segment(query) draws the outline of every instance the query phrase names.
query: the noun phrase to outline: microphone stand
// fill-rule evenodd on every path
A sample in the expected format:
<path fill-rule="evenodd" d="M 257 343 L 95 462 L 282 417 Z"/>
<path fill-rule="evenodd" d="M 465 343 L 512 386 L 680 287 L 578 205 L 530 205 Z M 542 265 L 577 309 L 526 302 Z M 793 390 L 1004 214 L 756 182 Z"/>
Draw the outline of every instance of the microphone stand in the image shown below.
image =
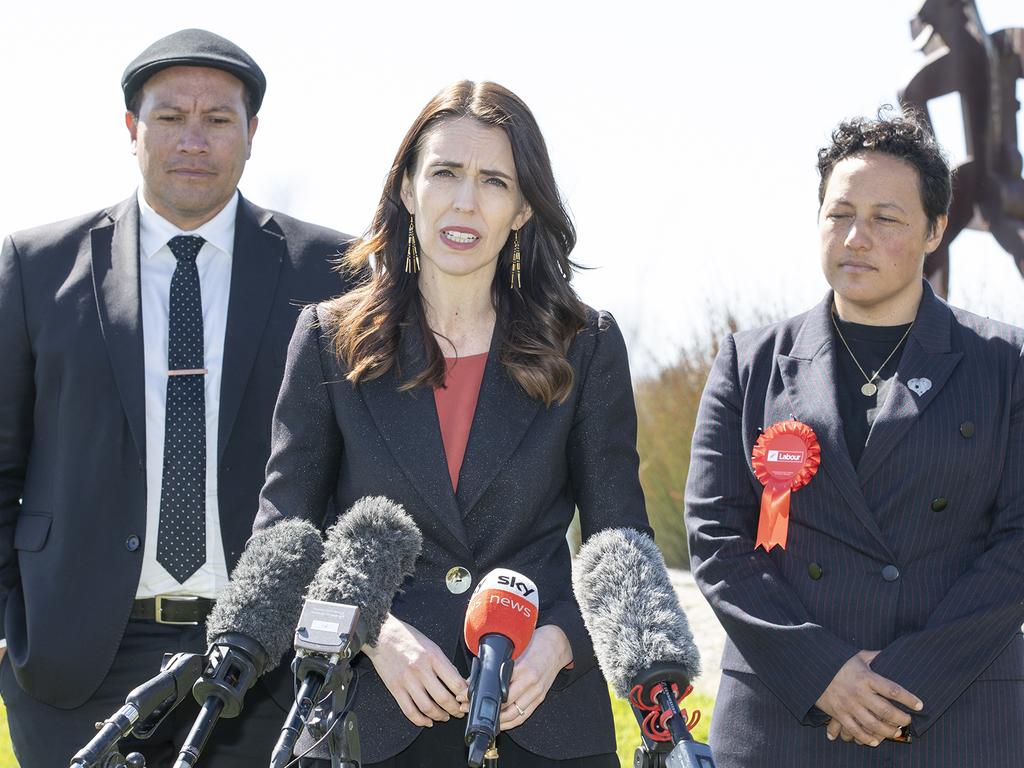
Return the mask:
<path fill-rule="evenodd" d="M 357 716 L 353 710 L 358 682 L 349 662 L 361 649 L 366 633 L 358 608 L 350 605 L 306 599 L 293 640 L 296 654 L 291 666 L 296 680 L 302 681 L 271 757 L 270 768 L 283 768 L 297 761 L 299 768 L 310 768 L 324 761 L 304 756 L 321 742 L 326 741 L 331 768 L 361 768 L 361 757 Z M 304 725 L 316 742 L 293 762 L 290 757 Z M 334 704 L 340 699 L 342 705 L 339 709 Z"/>
<path fill-rule="evenodd" d="M 195 682 L 192 690 L 194 698 L 200 705 L 200 711 L 174 763 L 174 768 L 190 768 L 196 764 L 216 724 L 221 717 L 235 718 L 242 712 L 244 696 L 265 668 L 267 661 L 265 651 L 256 641 L 241 633 L 225 633 L 211 644 L 206 656 L 211 660 L 208 671 Z"/>
<path fill-rule="evenodd" d="M 306 681 L 310 672 L 323 681 L 317 690 L 310 697 L 304 697 L 301 691 L 296 703 L 300 716 L 305 720 L 306 728 L 317 744 L 326 740 L 331 768 L 361 768 L 361 751 L 356 713 L 352 710 L 358 685 L 352 683 L 355 678 L 352 668 L 346 661 L 342 665 L 317 655 L 294 659 L 293 667 L 298 667 L 295 674 Z M 339 700 L 343 702 L 339 710 L 334 704 Z M 305 761 L 300 759 L 299 766 L 304 766 Z"/>
<path fill-rule="evenodd" d="M 499 756 L 495 740 L 484 754 L 483 768 L 498 768 L 498 760 Z"/>
<path fill-rule="evenodd" d="M 146 764 L 145 758 L 140 752 L 132 752 L 126 757 L 120 754 L 117 749 L 110 749 L 103 757 L 101 762 L 94 764 L 100 768 L 145 768 Z"/>
<path fill-rule="evenodd" d="M 97 723 L 98 734 L 71 759 L 70 768 L 145 768 L 145 758 L 137 752 L 124 757 L 117 750 L 119 741 L 130 732 L 140 739 L 147 739 L 172 711 L 182 702 L 201 675 L 206 663 L 205 654 L 165 654 L 160 673 L 130 692 L 126 698 L 125 704 L 102 723 Z"/>
<path fill-rule="evenodd" d="M 673 684 L 682 692 L 689 688 L 689 681 L 684 671 L 677 663 L 657 663 L 640 672 L 632 682 L 631 689 L 640 688 L 634 701 L 631 695 L 633 710 L 641 729 L 642 745 L 634 752 L 634 768 L 716 768 L 710 747 L 693 739 L 673 693 Z M 652 720 L 660 725 L 663 713 L 670 713 L 664 725 L 668 732 L 658 739 L 653 738 L 645 726 L 645 721 Z M 641 713 L 636 703 L 643 705 L 646 715 Z"/>

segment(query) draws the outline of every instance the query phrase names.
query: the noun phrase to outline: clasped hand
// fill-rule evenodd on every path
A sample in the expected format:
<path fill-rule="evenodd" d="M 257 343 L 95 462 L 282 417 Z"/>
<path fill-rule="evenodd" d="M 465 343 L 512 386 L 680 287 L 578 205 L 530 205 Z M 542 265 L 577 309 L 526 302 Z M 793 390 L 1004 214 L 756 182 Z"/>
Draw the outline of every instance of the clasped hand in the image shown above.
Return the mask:
<path fill-rule="evenodd" d="M 875 747 L 885 739 L 899 737 L 903 728 L 911 723 L 911 716 L 893 704 L 898 703 L 911 710 L 920 711 L 923 707 L 921 700 L 898 684 L 872 671 L 869 664 L 880 652 L 863 650 L 849 659 L 837 673 L 816 703 L 817 707 L 832 717 L 827 726 L 827 736 L 831 741 L 841 737 L 844 741 Z"/>
<path fill-rule="evenodd" d="M 378 674 L 406 717 L 414 724 L 423 727 L 466 715 L 469 707 L 469 692 L 467 682 L 437 645 L 414 627 L 389 614 L 383 625 L 376 645 L 363 648 Z M 508 730 L 522 724 L 543 701 L 558 672 L 572 661 L 571 647 L 563 631 L 551 624 L 537 628 L 530 643 L 514 665 L 507 701 L 500 714 L 501 730 Z"/>
<path fill-rule="evenodd" d="M 500 713 L 500 730 L 507 731 L 519 726 L 528 719 L 545 698 L 558 673 L 572 661 L 571 647 L 563 630 L 553 625 L 544 625 L 536 629 L 526 649 L 515 662 L 507 700 Z"/>

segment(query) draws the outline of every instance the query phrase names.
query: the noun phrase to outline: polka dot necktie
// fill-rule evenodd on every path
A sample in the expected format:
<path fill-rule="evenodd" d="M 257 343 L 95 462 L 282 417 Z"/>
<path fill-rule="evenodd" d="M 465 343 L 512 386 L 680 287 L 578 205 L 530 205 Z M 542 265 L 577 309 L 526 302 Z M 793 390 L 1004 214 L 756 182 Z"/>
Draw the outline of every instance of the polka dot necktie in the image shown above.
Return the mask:
<path fill-rule="evenodd" d="M 168 378 L 165 413 L 165 437 L 156 560 L 179 582 L 183 583 L 206 562 L 205 506 L 206 458 L 205 378 L 202 304 L 196 258 L 205 241 L 197 236 L 175 236 L 167 244 L 177 261 L 170 285 L 168 354 Z"/>

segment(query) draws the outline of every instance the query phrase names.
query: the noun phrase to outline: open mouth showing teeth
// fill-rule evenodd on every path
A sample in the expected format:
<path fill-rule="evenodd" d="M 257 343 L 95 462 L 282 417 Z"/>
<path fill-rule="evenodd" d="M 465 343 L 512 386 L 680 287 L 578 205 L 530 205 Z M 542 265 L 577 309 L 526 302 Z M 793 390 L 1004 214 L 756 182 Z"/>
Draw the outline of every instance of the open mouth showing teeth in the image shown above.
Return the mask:
<path fill-rule="evenodd" d="M 480 237 L 468 233 L 449 231 L 442 231 L 445 238 L 457 243 L 468 244 L 477 241 Z"/>

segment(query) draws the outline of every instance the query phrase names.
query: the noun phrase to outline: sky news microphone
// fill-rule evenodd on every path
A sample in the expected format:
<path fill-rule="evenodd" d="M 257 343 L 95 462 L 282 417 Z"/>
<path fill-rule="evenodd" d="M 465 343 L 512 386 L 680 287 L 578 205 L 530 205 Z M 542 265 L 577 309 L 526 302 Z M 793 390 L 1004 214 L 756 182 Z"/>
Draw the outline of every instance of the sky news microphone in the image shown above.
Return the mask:
<path fill-rule="evenodd" d="M 275 667 L 291 645 L 292 630 L 302 609 L 300 597 L 320 564 L 324 548 L 320 532 L 310 522 L 295 519 L 282 521 L 256 534 L 247 544 L 227 586 L 207 620 L 207 638 L 210 645 L 210 664 L 192 689 L 201 709 L 173 767 L 184 768 L 195 765 L 218 719 L 235 717 L 241 712 L 244 695 L 259 676 Z"/>
<path fill-rule="evenodd" d="M 469 682 L 470 711 L 467 720 L 465 740 L 469 748 L 468 765 L 477 768 L 482 765 L 485 753 L 500 731 L 500 706 L 506 701 L 515 659 L 526 649 L 536 626 L 539 602 L 536 585 L 522 574 L 506 569 L 495 569 L 482 578 L 472 596 L 467 609 L 464 627 L 464 637 L 467 647 L 474 655 Z"/>
<path fill-rule="evenodd" d="M 338 663 L 356 655 L 365 643 L 375 644 L 399 586 L 412 574 L 422 545 L 422 534 L 402 506 L 382 496 L 359 499 L 327 533 L 323 562 L 309 586 L 293 640 L 296 651 L 295 673 L 301 684 L 298 696 L 286 720 L 271 759 L 271 767 L 283 766 L 289 761 L 302 726 L 317 701 L 334 685 L 348 684 L 335 673 Z"/>
<path fill-rule="evenodd" d="M 668 764 L 682 768 L 714 768 L 709 747 L 693 742 L 677 700 L 687 692 L 690 681 L 700 673 L 699 653 L 661 553 L 651 537 L 628 527 L 598 532 L 581 547 L 574 566 L 574 590 L 602 672 L 617 696 L 631 702 L 647 746 L 638 750 L 637 765 L 648 765 L 642 760 L 651 752 L 671 752 Z"/>

